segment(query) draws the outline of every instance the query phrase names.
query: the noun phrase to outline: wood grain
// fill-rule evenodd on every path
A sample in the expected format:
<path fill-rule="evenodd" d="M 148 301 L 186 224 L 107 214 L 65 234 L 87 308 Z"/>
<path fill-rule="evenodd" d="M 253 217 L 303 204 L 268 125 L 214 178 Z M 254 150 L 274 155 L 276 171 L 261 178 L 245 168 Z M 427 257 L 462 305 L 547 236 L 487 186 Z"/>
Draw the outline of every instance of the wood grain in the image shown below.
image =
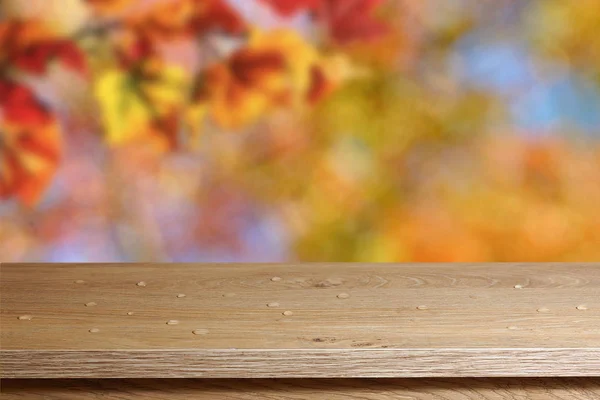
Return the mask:
<path fill-rule="evenodd" d="M 1 336 L 2 376 L 15 378 L 60 377 L 247 377 L 443 377 L 494 376 L 600 376 L 600 264 L 260 264 L 4 264 L 0 265 Z M 32 320 L 18 320 L 21 315 L 30 315 Z M 350 298 L 338 298 L 339 293 L 348 293 Z M 286 310 L 294 312 L 292 316 L 281 315 Z M 178 320 L 176 325 L 167 325 L 168 320 Z M 280 307 L 266 307 L 275 301 Z M 575 308 L 585 304 L 585 311 Z M 136 286 L 142 280 L 147 286 Z"/>
<path fill-rule="evenodd" d="M 580 348 L 555 349 L 535 348 L 502 349 L 498 348 L 428 349 L 331 349 L 311 350 L 307 349 L 249 350 L 234 349 L 224 350 L 149 350 L 119 351 L 99 350 L 77 351 L 5 351 L 2 355 L 3 378 L 133 378 L 141 376 L 149 378 L 184 378 L 195 377 L 218 378 L 243 378 L 250 377 L 273 378 L 327 378 L 362 377 L 371 378 L 394 377 L 457 377 L 600 376 L 600 349 Z"/>
<path fill-rule="evenodd" d="M 2 398 L 6 400 L 93 400 L 101 399 L 112 400 L 148 399 L 191 400 L 212 400 L 216 399 L 249 400 L 261 399 L 280 400 L 441 400 L 600 400 L 600 378 L 478 378 L 459 379 L 250 379 L 241 380 L 231 379 L 208 380 L 202 379 L 114 379 L 42 380 L 3 380 L 1 384 Z"/>

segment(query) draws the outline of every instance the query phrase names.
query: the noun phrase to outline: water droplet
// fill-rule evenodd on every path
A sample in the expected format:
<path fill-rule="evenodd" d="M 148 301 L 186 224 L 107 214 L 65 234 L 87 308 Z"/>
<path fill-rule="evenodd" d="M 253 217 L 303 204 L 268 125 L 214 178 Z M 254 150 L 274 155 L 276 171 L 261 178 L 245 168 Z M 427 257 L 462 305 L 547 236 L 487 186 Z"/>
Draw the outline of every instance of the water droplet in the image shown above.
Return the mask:
<path fill-rule="evenodd" d="M 351 296 L 347 293 L 341 293 L 336 296 L 341 299 L 346 299 L 350 297 Z"/>
<path fill-rule="evenodd" d="M 522 289 L 523 287 L 522 285 L 518 284 L 513 286 L 515 287 L 513 288 L 518 289 Z"/>
<path fill-rule="evenodd" d="M 136 285 L 140 287 L 145 287 L 147 285 L 145 281 L 141 281 L 136 284 Z"/>
<path fill-rule="evenodd" d="M 588 308 L 587 306 L 582 304 L 583 305 L 579 305 L 575 308 L 578 310 L 587 310 Z"/>
<path fill-rule="evenodd" d="M 127 312 L 127 315 L 132 316 L 130 315 L 134 315 L 134 312 Z"/>
<path fill-rule="evenodd" d="M 546 313 L 550 311 L 549 308 L 545 307 L 541 307 L 537 309 L 537 312 L 544 313 Z"/>
<path fill-rule="evenodd" d="M 515 326 L 508 326 L 507 329 L 512 330 L 516 330 L 519 328 Z"/>
<path fill-rule="evenodd" d="M 197 329 L 192 331 L 192 333 L 195 335 L 204 335 L 209 333 L 208 329 Z"/>
<path fill-rule="evenodd" d="M 281 305 L 277 302 L 271 302 L 266 305 L 269 307 L 278 307 Z"/>
<path fill-rule="evenodd" d="M 178 293 L 177 298 L 182 298 L 187 296 L 184 294 L 179 294 Z"/>
<path fill-rule="evenodd" d="M 98 304 L 95 302 L 89 302 L 84 304 L 86 305 L 84 306 L 89 307 L 95 306 Z"/>
<path fill-rule="evenodd" d="M 168 320 L 166 323 L 166 324 L 171 325 L 175 325 L 179 324 L 179 321 L 177 320 Z"/>
<path fill-rule="evenodd" d="M 424 305 L 420 305 L 416 307 L 419 310 L 427 310 L 428 308 L 428 306 Z"/>
<path fill-rule="evenodd" d="M 276 282 L 281 281 L 282 279 L 281 277 L 275 276 L 276 277 L 272 277 L 271 280 L 271 281 Z"/>
<path fill-rule="evenodd" d="M 18 317 L 19 320 L 31 320 L 32 318 L 32 316 L 30 315 L 23 315 Z"/>
<path fill-rule="evenodd" d="M 285 316 L 292 316 L 293 314 L 293 312 L 291 311 L 284 311 L 282 314 Z"/>
<path fill-rule="evenodd" d="M 91 333 L 96 333 L 100 331 L 98 328 L 93 328 L 88 331 Z"/>

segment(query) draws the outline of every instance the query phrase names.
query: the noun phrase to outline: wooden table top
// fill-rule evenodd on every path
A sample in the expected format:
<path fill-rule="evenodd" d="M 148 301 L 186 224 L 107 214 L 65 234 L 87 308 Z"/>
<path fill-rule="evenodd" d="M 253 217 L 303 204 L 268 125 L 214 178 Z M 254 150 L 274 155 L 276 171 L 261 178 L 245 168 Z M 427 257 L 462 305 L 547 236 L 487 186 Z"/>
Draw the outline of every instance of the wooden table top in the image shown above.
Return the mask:
<path fill-rule="evenodd" d="M 113 377 L 117 378 L 156 377 L 418 377 L 505 376 L 600 376 L 600 264 L 324 264 L 1 264 L 0 269 L 2 377 Z"/>

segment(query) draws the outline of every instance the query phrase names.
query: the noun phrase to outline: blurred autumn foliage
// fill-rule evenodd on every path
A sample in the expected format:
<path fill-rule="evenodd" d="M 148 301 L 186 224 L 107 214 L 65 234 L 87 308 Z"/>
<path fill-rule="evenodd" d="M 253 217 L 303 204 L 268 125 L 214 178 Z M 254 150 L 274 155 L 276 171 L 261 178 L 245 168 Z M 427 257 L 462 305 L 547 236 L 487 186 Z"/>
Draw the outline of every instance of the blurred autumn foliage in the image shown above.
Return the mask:
<path fill-rule="evenodd" d="M 600 8 L 597 1 L 431 0 L 1 0 L 0 13 L 0 261 L 597 261 L 600 256 L 600 67 Z"/>

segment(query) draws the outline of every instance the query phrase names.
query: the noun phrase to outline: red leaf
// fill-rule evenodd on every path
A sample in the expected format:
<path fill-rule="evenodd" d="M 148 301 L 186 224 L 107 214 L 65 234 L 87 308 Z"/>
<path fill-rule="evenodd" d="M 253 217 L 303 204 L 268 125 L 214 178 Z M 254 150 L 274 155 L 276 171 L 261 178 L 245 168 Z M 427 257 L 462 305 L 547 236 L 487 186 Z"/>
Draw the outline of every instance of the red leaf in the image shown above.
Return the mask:
<path fill-rule="evenodd" d="M 40 75 L 45 73 L 50 62 L 56 59 L 66 65 L 65 66 L 83 74 L 87 72 L 86 62 L 82 54 L 74 44 L 67 42 L 57 42 L 49 41 L 35 44 L 14 53 L 12 58 L 15 66 L 24 71 L 34 74 Z"/>
<path fill-rule="evenodd" d="M 228 33 L 240 33 L 244 31 L 246 25 L 236 11 L 232 8 L 223 0 L 194 0 L 196 11 L 190 25 L 192 33 L 197 34 L 206 32 L 212 30 L 220 29 Z"/>
<path fill-rule="evenodd" d="M 68 67 L 84 74 L 86 73 L 86 62 L 83 54 L 73 41 L 54 36 L 40 23 L 33 21 L 13 21 L 0 24 L 0 59 L 6 60 L 9 64 L 29 73 L 40 75 L 45 73 L 50 62 L 57 60 L 63 63 Z"/>
<path fill-rule="evenodd" d="M 326 26 L 331 37 L 336 41 L 342 44 L 358 40 L 369 40 L 377 38 L 386 33 L 386 27 L 382 22 L 375 19 L 373 15 L 374 11 L 382 2 L 382 0 L 323 0 L 320 7 L 317 11 L 317 18 L 321 20 Z"/>
<path fill-rule="evenodd" d="M 120 40 L 116 49 L 116 55 L 122 67 L 126 69 L 129 69 L 142 61 L 150 59 L 156 55 L 154 47 L 150 39 L 141 32 L 132 30 L 126 32 Z"/>
<path fill-rule="evenodd" d="M 29 46 L 29 47 L 18 52 L 13 52 L 12 59 L 13 64 L 20 69 L 35 74 L 42 74 L 46 72 L 46 68 L 48 61 L 51 57 L 52 48 L 48 46 Z"/>
<path fill-rule="evenodd" d="M 333 39 L 341 44 L 359 40 L 371 40 L 379 37 L 386 33 L 388 29 L 382 22 L 377 20 L 373 15 L 376 8 L 381 4 L 383 0 L 322 0 L 321 4 L 316 13 L 316 18 L 322 22 L 328 30 L 329 34 Z"/>
<path fill-rule="evenodd" d="M 240 85 L 247 87 L 251 87 L 255 85 L 266 75 L 279 72 L 285 70 L 285 61 L 280 53 L 273 51 L 267 51 L 259 52 L 246 49 L 241 49 L 231 57 L 229 68 L 233 76 Z"/>
<path fill-rule="evenodd" d="M 56 53 L 56 57 L 61 61 L 68 67 L 77 72 L 79 72 L 84 75 L 87 75 L 87 65 L 86 60 L 82 52 L 75 44 L 71 42 L 65 41 L 59 47 Z"/>
<path fill-rule="evenodd" d="M 13 82 L 0 80 L 0 154 L 0 197 L 15 197 L 28 206 L 37 202 L 53 177 L 58 166 L 62 153 L 59 127 L 56 119 L 29 89 Z"/>
<path fill-rule="evenodd" d="M 332 88 L 331 82 L 327 80 L 327 78 L 324 73 L 322 69 L 314 65 L 311 69 L 311 84 L 307 94 L 307 100 L 312 104 L 316 103 L 324 97 L 331 92 Z"/>
<path fill-rule="evenodd" d="M 12 123 L 38 125 L 49 123 L 53 118 L 45 106 L 37 100 L 32 92 L 27 88 L 8 81 L 0 81 L 0 107 L 2 110 L 2 115 L 5 120 Z"/>
<path fill-rule="evenodd" d="M 384 35 L 388 30 L 386 26 L 372 15 L 376 9 L 384 0 L 260 0 L 267 4 L 282 16 L 291 16 L 303 10 L 313 12 L 318 23 L 322 24 L 332 39 L 341 44 L 359 40 L 372 40 Z"/>

